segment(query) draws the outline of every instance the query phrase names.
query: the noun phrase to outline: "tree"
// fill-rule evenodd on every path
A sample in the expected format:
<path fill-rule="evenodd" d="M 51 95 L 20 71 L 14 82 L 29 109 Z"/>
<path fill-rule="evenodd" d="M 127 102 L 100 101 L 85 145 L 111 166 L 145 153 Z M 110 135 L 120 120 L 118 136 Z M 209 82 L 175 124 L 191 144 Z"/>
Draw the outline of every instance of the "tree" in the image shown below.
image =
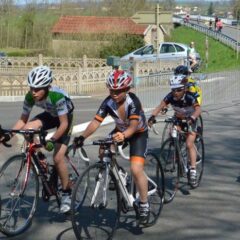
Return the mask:
<path fill-rule="evenodd" d="M 12 9 L 14 5 L 14 1 L 12 0 L 0 0 L 0 14 L 8 14 L 9 16 L 11 9 Z"/>
<path fill-rule="evenodd" d="M 232 2 L 233 10 L 233 14 L 236 19 L 238 19 L 239 22 L 240 18 L 240 0 L 233 0 Z"/>
<path fill-rule="evenodd" d="M 27 48 L 29 44 L 33 38 L 33 30 L 34 22 L 36 11 L 35 6 L 32 4 L 30 4 L 26 6 L 26 9 L 23 14 L 20 21 L 19 22 L 19 27 L 21 30 L 22 39 L 21 43 L 21 47 Z"/>
<path fill-rule="evenodd" d="M 115 35 L 112 40 L 111 40 L 109 45 L 101 48 L 100 55 L 101 58 L 107 58 L 107 57 L 112 55 L 117 56 L 123 56 L 132 51 L 143 46 L 144 45 L 144 41 L 142 37 L 135 35 L 124 35 L 118 36 L 120 35 Z"/>
<path fill-rule="evenodd" d="M 211 16 L 212 16 L 212 15 L 214 12 L 213 4 L 211 1 L 208 9 L 208 15 Z"/>
<path fill-rule="evenodd" d="M 163 0 L 161 5 L 162 5 L 163 10 L 169 10 L 167 11 L 172 10 L 173 10 L 176 4 L 175 0 Z"/>
<path fill-rule="evenodd" d="M 104 4 L 107 9 L 109 9 L 108 13 L 112 16 L 131 16 L 137 12 L 137 11 L 145 9 L 145 8 L 147 1 L 147 0 L 108 0 L 104 0 Z"/>

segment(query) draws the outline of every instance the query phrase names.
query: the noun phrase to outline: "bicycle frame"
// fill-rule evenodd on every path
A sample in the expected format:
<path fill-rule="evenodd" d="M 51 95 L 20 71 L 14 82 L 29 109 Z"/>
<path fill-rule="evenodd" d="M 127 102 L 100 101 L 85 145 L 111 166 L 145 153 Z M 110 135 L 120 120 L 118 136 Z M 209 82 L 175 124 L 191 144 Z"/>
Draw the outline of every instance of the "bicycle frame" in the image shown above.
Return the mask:
<path fill-rule="evenodd" d="M 115 177 L 116 181 L 122 195 L 122 196 L 127 203 L 128 207 L 133 207 L 134 203 L 139 196 L 138 192 L 137 194 L 136 192 L 136 197 L 134 197 L 134 184 L 132 176 L 130 176 L 131 180 L 131 186 L 129 191 L 127 188 L 126 180 L 119 172 L 120 168 L 117 162 L 116 155 L 116 150 L 114 154 L 110 149 L 110 144 L 108 147 L 104 146 L 103 161 L 105 172 L 103 179 L 104 179 L 103 196 L 103 206 L 106 206 L 107 200 L 107 192 L 109 185 L 109 177 L 110 171 L 112 172 L 114 177 Z M 148 181 L 154 186 L 153 189 L 149 190 L 148 192 L 148 196 L 151 195 L 157 191 L 157 184 L 151 179 L 147 176 Z M 93 205 L 100 187 L 100 182 L 98 181 L 96 185 L 94 193 L 91 201 L 91 205 Z M 121 150 L 119 152 L 122 157 L 127 158 L 123 154 Z M 95 143 L 95 145 L 99 145 L 96 142 Z"/>

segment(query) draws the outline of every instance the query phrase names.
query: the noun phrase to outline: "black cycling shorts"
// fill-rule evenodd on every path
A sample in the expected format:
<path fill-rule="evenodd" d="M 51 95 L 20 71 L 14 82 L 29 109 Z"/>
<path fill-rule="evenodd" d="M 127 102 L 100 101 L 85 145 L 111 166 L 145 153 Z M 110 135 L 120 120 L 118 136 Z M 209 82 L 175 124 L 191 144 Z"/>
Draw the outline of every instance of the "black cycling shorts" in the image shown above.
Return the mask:
<path fill-rule="evenodd" d="M 49 113 L 45 111 L 45 112 L 38 114 L 30 121 L 39 120 L 42 122 L 43 129 L 46 130 L 52 129 L 54 128 L 58 128 L 60 125 L 59 117 L 54 117 Z M 69 113 L 68 116 L 68 127 L 65 132 L 56 142 L 59 143 L 66 145 L 68 145 L 69 142 L 71 137 L 72 127 L 73 117 L 73 113 Z"/>
<path fill-rule="evenodd" d="M 141 157 L 145 159 L 146 157 L 148 145 L 148 131 L 144 131 L 144 132 L 135 133 L 131 138 L 125 139 L 125 142 L 129 143 L 130 151 L 130 158 L 134 156 Z M 120 130 L 115 129 L 109 134 L 111 135 L 119 131 Z"/>

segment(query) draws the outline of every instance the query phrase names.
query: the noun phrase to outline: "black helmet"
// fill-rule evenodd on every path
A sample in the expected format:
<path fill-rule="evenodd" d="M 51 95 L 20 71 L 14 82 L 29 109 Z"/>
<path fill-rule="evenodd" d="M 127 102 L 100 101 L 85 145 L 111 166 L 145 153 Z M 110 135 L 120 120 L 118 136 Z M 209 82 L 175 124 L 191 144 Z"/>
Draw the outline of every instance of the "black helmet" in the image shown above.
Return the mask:
<path fill-rule="evenodd" d="M 174 71 L 174 75 L 189 75 L 191 73 L 188 68 L 188 67 L 183 65 L 179 65 L 179 67 L 178 65 Z"/>

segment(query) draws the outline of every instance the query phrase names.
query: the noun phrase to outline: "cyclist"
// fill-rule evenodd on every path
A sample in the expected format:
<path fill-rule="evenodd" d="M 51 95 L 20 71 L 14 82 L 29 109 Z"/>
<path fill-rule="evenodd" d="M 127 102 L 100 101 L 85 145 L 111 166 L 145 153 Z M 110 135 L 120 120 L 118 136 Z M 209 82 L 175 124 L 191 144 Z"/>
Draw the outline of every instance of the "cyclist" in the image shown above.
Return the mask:
<path fill-rule="evenodd" d="M 162 111 L 170 104 L 174 110 L 176 118 L 180 120 L 186 119 L 188 124 L 192 125 L 192 131 L 187 133 L 186 143 L 189 155 L 190 161 L 190 183 L 193 187 L 196 183 L 197 178 L 196 167 L 196 152 L 194 146 L 194 142 L 196 137 L 197 127 L 196 122 L 201 113 L 201 108 L 196 96 L 187 90 L 187 79 L 185 75 L 174 75 L 170 80 L 171 92 L 167 94 L 161 102 L 153 111 L 151 116 L 148 121 L 149 128 L 155 121 L 156 123 L 155 117 Z M 179 120 L 179 129 L 185 126 Z"/>
<path fill-rule="evenodd" d="M 178 65 L 174 71 L 174 75 L 185 75 L 187 78 L 187 84 L 186 82 L 187 90 L 192 93 L 193 93 L 195 97 L 197 97 L 198 102 L 201 106 L 202 102 L 202 91 L 200 87 L 194 79 L 190 76 L 191 74 L 191 72 L 188 67 L 183 65 Z"/>
<path fill-rule="evenodd" d="M 68 95 L 61 89 L 55 86 L 51 86 L 53 79 L 52 72 L 48 66 L 38 66 L 30 71 L 28 75 L 28 85 L 30 88 L 29 92 L 26 94 L 23 105 L 23 110 L 20 118 L 13 127 L 13 129 L 37 129 L 42 128 L 46 130 L 54 128 L 58 128 L 53 135 L 46 143 L 46 149 L 50 151 L 54 149 L 53 159 L 61 180 L 62 188 L 62 194 L 60 212 L 65 213 L 70 210 L 71 200 L 71 189 L 69 185 L 69 181 L 68 170 L 64 158 L 70 138 L 72 126 L 73 112 L 74 106 Z M 34 105 L 43 109 L 45 111 L 33 117 L 29 122 L 29 116 Z M 13 135 L 9 134 L 6 134 L 2 137 L 1 142 L 9 141 Z M 39 156 L 42 160 L 45 156 L 39 151 Z"/>
<path fill-rule="evenodd" d="M 106 84 L 110 94 L 101 104 L 94 118 L 90 123 L 81 136 L 74 138 L 74 143 L 76 147 L 81 147 L 85 139 L 94 133 L 108 114 L 115 120 L 116 126 L 114 130 L 110 134 L 116 142 L 129 142 L 130 148 L 130 157 L 131 171 L 140 194 L 140 202 L 138 203 L 139 215 L 139 221 L 144 224 L 149 220 L 149 205 L 147 197 L 148 186 L 147 179 L 144 173 L 144 161 L 146 156 L 148 136 L 148 129 L 145 116 L 140 102 L 136 95 L 129 91 L 132 84 L 132 78 L 126 71 L 120 70 L 115 70 L 109 74 Z"/>

